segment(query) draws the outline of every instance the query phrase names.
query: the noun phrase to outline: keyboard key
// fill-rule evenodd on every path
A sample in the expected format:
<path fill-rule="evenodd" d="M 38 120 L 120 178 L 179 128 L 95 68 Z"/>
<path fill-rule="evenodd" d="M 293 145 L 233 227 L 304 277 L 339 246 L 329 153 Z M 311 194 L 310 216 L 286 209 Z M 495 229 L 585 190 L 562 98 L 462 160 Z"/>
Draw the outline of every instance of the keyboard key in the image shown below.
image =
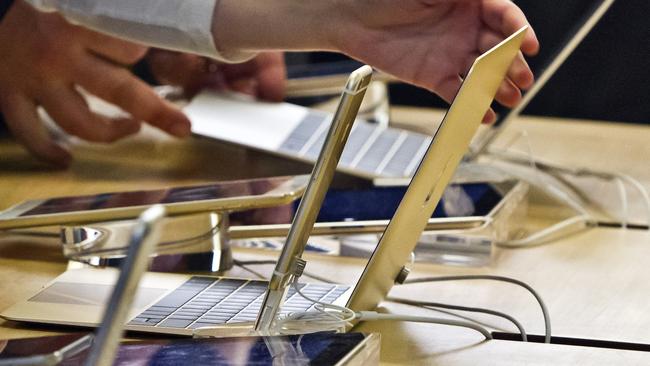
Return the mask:
<path fill-rule="evenodd" d="M 146 322 L 150 319 L 146 318 L 136 317 L 129 322 L 129 324 L 134 325 L 145 325 L 149 324 Z"/>
<path fill-rule="evenodd" d="M 404 141 L 380 174 L 398 177 L 403 177 L 405 171 L 409 166 L 418 153 L 426 139 L 425 135 L 410 133 Z"/>
<path fill-rule="evenodd" d="M 157 305 L 161 306 L 180 307 L 194 297 L 200 291 L 190 290 L 177 290 L 168 295 L 156 304 Z"/>
<path fill-rule="evenodd" d="M 216 326 L 214 325 L 224 324 L 222 323 L 217 323 L 201 322 L 197 322 L 192 324 L 188 327 L 191 329 L 195 329 L 198 328 Z"/>
<path fill-rule="evenodd" d="M 385 158 L 393 145 L 399 137 L 399 131 L 386 129 L 380 133 L 380 134 L 363 156 L 357 165 L 357 168 L 373 174 L 377 168 Z"/>
<path fill-rule="evenodd" d="M 168 319 L 159 324 L 158 323 L 158 327 L 179 328 L 185 328 L 189 326 L 193 321 L 193 320 L 182 319 L 178 319 L 174 318 L 175 319 Z"/>
<path fill-rule="evenodd" d="M 142 313 L 141 314 L 140 316 L 146 317 L 149 316 L 160 316 L 165 317 L 172 313 L 172 311 L 167 311 L 163 312 L 157 311 L 153 311 L 149 309 Z"/>
<path fill-rule="evenodd" d="M 197 315 L 201 315 L 205 312 L 201 310 L 194 310 L 184 309 L 183 307 L 183 309 L 176 312 L 175 315 L 183 315 L 190 316 Z"/>
<path fill-rule="evenodd" d="M 354 161 L 362 147 L 378 126 L 364 121 L 355 121 L 355 125 L 346 144 L 340 159 L 340 166 L 349 166 Z"/>
<path fill-rule="evenodd" d="M 167 319 L 178 319 L 189 320 L 193 321 L 197 320 L 200 316 L 188 315 L 182 315 L 174 314 Z"/>
<path fill-rule="evenodd" d="M 295 153 L 300 152 L 306 143 L 326 120 L 327 115 L 323 113 L 310 112 L 291 133 L 287 139 L 283 143 L 280 147 L 280 151 Z"/>
<path fill-rule="evenodd" d="M 207 315 L 200 318 L 201 322 L 221 323 L 224 323 L 233 317 L 231 315 L 215 316 L 209 316 Z"/>

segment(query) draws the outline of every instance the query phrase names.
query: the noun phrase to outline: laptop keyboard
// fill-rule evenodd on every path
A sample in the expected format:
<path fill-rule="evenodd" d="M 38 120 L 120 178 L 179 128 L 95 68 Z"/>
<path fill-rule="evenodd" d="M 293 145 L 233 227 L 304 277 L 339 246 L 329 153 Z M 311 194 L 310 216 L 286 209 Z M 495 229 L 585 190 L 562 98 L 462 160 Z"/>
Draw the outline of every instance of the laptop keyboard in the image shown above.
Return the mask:
<path fill-rule="evenodd" d="M 255 281 L 239 279 L 221 279 L 208 277 L 194 276 L 169 294 L 134 318 L 129 324 L 133 325 L 172 328 L 187 328 L 191 329 L 220 324 L 254 321 L 258 314 L 268 282 L 264 281 Z M 300 284 L 301 290 L 305 295 L 323 302 L 332 303 L 348 290 L 348 286 L 328 284 Z M 294 289 L 290 288 L 287 295 L 287 299 L 282 309 L 282 313 L 306 311 L 313 308 L 313 304 L 295 293 Z"/>
<path fill-rule="evenodd" d="M 361 120 L 356 120 L 341 157 L 340 166 L 349 169 L 362 171 L 367 174 L 375 176 L 400 177 L 408 177 L 413 175 L 417 167 L 432 139 L 430 136 L 398 129 L 388 128 Z M 280 147 L 280 151 L 287 154 L 301 157 L 313 161 L 317 159 L 327 134 L 331 116 L 324 113 L 315 112 L 311 111 L 298 125 Z"/>

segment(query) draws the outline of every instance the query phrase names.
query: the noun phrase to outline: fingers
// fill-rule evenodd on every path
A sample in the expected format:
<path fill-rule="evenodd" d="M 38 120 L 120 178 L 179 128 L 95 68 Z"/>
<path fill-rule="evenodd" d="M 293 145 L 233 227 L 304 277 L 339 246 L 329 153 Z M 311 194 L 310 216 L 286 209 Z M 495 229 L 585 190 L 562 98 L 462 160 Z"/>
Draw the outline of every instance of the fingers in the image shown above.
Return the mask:
<path fill-rule="evenodd" d="M 518 104 L 521 99 L 522 95 L 519 86 L 514 83 L 510 78 L 506 76 L 506 77 L 500 85 L 499 89 L 498 89 L 494 99 L 499 103 L 507 107 L 511 108 Z M 467 65 L 464 70 L 461 74 L 464 79 L 466 75 L 474 61 L 480 55 L 476 54 L 468 57 L 467 61 Z"/>
<path fill-rule="evenodd" d="M 126 118 L 111 119 L 91 112 L 82 96 L 75 90 L 71 87 L 65 86 L 56 87 L 50 88 L 48 92 L 40 101 L 42 105 L 48 113 L 56 122 L 60 127 L 68 133 L 88 141 L 106 143 L 115 141 L 139 131 L 140 127 L 140 122 L 132 119 Z"/>
<path fill-rule="evenodd" d="M 490 107 L 484 116 L 482 122 L 484 124 L 491 124 L 495 122 L 497 117 L 496 112 L 495 114 L 494 110 L 491 108 Z"/>
<path fill-rule="evenodd" d="M 12 94 L 4 97 L 0 98 L 0 105 L 8 127 L 16 139 L 24 146 L 35 156 L 41 160 L 59 166 L 64 167 L 68 166 L 71 160 L 71 155 L 63 148 L 54 141 L 38 116 L 36 104 L 22 95 Z"/>
<path fill-rule="evenodd" d="M 436 90 L 436 94 L 442 98 L 449 103 L 451 103 L 458 92 L 462 83 L 462 78 L 458 75 L 455 77 L 449 77 L 441 82 Z M 491 107 L 486 113 L 483 118 L 482 123 L 493 123 L 496 119 L 496 114 Z"/>
<path fill-rule="evenodd" d="M 220 70 L 223 74 L 224 81 L 229 90 L 258 97 L 258 82 L 256 78 L 257 70 L 257 63 L 255 59 L 239 64 L 228 64 L 220 65 Z"/>
<path fill-rule="evenodd" d="M 84 30 L 82 36 L 85 40 L 84 44 L 93 52 L 108 60 L 119 64 L 128 65 L 135 63 L 144 57 L 148 49 L 147 47 L 123 40 L 105 35 L 96 32 Z"/>
<path fill-rule="evenodd" d="M 228 85 L 229 89 L 236 92 L 253 96 L 257 96 L 258 85 L 256 80 L 252 78 L 241 78 L 243 79 L 238 79 L 230 81 Z"/>
<path fill-rule="evenodd" d="M 531 87 L 534 81 L 534 76 L 528 64 L 524 58 L 522 53 L 520 52 L 510 68 L 507 75 L 510 80 L 518 87 L 525 90 Z M 499 43 L 504 39 L 504 37 L 492 31 L 485 29 L 479 37 L 478 44 L 479 51 L 483 53 L 486 52 Z"/>
<path fill-rule="evenodd" d="M 286 80 L 287 76 L 283 53 L 277 53 L 264 53 L 259 55 L 256 60 L 258 65 L 258 72 L 257 76 L 258 88 L 258 97 L 265 100 L 280 102 L 284 99 L 286 90 Z"/>
<path fill-rule="evenodd" d="M 524 26 L 529 24 L 522 10 L 509 0 L 487 0 L 483 6 L 483 18 L 485 22 L 493 31 L 497 32 L 506 37 L 511 35 Z M 539 50 L 539 42 L 531 26 L 526 34 L 521 48 L 524 53 L 528 55 L 535 55 Z"/>
<path fill-rule="evenodd" d="M 518 87 L 514 85 L 512 81 L 506 78 L 503 81 L 499 87 L 495 96 L 495 100 L 499 103 L 507 107 L 511 108 L 517 105 L 520 101 L 522 97 L 521 91 Z"/>
<path fill-rule="evenodd" d="M 286 69 L 283 54 L 279 52 L 260 53 L 256 58 L 245 63 L 232 65 L 222 65 L 220 70 L 224 73 L 224 77 L 231 89 L 240 92 L 251 94 L 261 99 L 272 101 L 280 101 L 284 99 L 286 87 Z"/>
<path fill-rule="evenodd" d="M 185 93 L 189 95 L 193 95 L 201 89 L 205 87 L 218 87 L 221 81 L 218 74 L 217 65 L 203 57 L 187 54 L 175 52 L 159 50 L 152 50 L 147 56 L 147 61 L 150 69 L 155 78 L 161 83 L 179 86 L 183 87 Z"/>
<path fill-rule="evenodd" d="M 182 112 L 170 103 L 162 99 L 146 84 L 132 75 L 128 70 L 117 67 L 97 58 L 87 58 L 78 66 L 77 83 L 93 94 L 121 108 L 130 114 L 136 119 L 145 121 L 177 137 L 187 137 L 191 132 L 190 121 Z"/>

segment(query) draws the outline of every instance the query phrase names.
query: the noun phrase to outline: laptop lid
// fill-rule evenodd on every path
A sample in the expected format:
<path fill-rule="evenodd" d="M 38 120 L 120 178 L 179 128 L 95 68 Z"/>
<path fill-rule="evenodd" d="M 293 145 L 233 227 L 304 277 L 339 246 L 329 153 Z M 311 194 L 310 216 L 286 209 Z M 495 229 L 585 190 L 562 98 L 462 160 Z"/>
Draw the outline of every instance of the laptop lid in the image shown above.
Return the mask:
<path fill-rule="evenodd" d="M 447 113 L 439 127 L 398 208 L 383 234 L 350 299 L 348 307 L 356 311 L 374 309 L 387 295 L 415 247 L 419 238 L 470 143 L 493 99 L 511 64 L 518 52 L 528 27 L 524 27 L 504 41 L 476 59 Z"/>
<path fill-rule="evenodd" d="M 539 72 L 535 72 L 537 78 L 534 84 L 524 95 L 520 103 L 514 108 L 499 114 L 495 123 L 480 136 L 474 140 L 470 146 L 470 150 L 466 157 L 467 159 L 471 160 L 486 152 L 491 143 L 495 140 L 512 121 L 518 117 L 549 81 L 600 21 L 616 0 L 600 0 L 593 4 L 591 10 L 584 16 L 583 20 L 575 24 L 572 28 L 567 31 L 567 36 L 551 54 L 546 61 L 542 60 L 542 65 Z"/>

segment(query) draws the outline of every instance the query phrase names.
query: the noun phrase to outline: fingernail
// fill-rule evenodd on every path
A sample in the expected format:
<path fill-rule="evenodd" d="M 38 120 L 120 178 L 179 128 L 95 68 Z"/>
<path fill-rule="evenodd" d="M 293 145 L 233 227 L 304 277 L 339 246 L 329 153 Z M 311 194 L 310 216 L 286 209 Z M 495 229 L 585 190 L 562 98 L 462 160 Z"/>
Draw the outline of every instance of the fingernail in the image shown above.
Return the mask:
<path fill-rule="evenodd" d="M 191 126 L 190 124 L 180 123 L 176 123 L 170 127 L 169 132 L 173 135 L 180 138 L 188 137 L 191 133 Z"/>
<path fill-rule="evenodd" d="M 495 112 L 491 109 L 487 111 L 483 118 L 482 123 L 487 124 L 491 124 L 495 122 L 496 120 L 496 116 Z"/>
<path fill-rule="evenodd" d="M 48 147 L 46 156 L 41 156 L 41 158 L 56 168 L 63 169 L 68 168 L 72 161 L 72 156 L 67 150 L 56 144 L 53 144 Z"/>
<path fill-rule="evenodd" d="M 535 80 L 533 75 L 529 72 L 525 71 L 519 75 L 520 82 L 522 89 L 527 90 L 533 85 Z"/>

